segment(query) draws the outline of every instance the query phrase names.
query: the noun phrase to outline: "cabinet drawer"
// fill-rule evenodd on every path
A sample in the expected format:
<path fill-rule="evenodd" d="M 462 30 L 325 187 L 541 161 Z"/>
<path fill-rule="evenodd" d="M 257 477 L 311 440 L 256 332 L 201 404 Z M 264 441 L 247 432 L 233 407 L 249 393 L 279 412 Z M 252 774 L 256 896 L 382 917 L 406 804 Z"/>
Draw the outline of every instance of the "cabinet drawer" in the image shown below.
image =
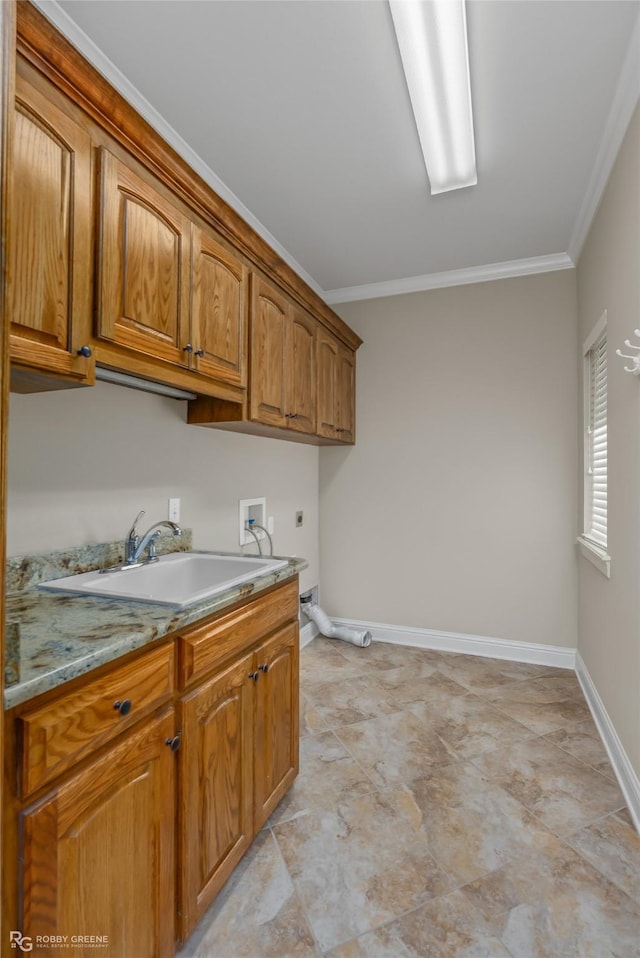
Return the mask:
<path fill-rule="evenodd" d="M 63 694 L 56 700 L 22 715 L 18 720 L 22 728 L 22 794 L 26 795 L 53 779 L 81 758 L 128 727 L 169 697 L 174 688 L 174 647 L 169 645 L 149 653 L 67 694 Z"/>
<path fill-rule="evenodd" d="M 216 620 L 182 635 L 180 639 L 180 678 L 183 686 L 207 674 L 213 667 L 246 648 L 284 623 L 298 617 L 298 580 L 297 576 L 278 589 L 260 598 L 253 599 L 247 605 Z"/>

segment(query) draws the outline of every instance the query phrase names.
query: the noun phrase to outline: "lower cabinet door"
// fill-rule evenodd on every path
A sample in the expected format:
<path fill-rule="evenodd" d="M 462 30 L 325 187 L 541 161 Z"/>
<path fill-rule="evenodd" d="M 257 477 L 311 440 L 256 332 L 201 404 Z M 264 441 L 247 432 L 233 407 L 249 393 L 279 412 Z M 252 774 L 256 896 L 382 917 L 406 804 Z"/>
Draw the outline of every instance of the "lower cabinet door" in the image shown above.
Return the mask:
<path fill-rule="evenodd" d="M 102 953 L 123 958 L 161 958 L 174 955 L 175 873 L 174 837 L 175 817 L 175 756 L 167 745 L 174 737 L 174 710 L 151 720 L 21 814 L 21 842 L 22 934 L 31 939 L 33 955 L 52 955 L 51 936 L 67 936 L 64 954 L 78 958 Z M 107 948 L 97 950 L 97 943 L 107 943 Z"/>
<path fill-rule="evenodd" d="M 299 641 L 297 624 L 290 624 L 277 632 L 259 646 L 255 653 L 255 665 L 260 677 L 256 685 L 255 778 L 255 801 L 254 828 L 256 832 L 261 828 L 292 783 L 298 773 L 299 761 L 299 710 L 298 697 L 299 675 Z"/>
<path fill-rule="evenodd" d="M 181 939 L 186 938 L 247 850 L 253 837 L 253 715 L 255 678 L 251 677 L 253 656 L 251 652 L 235 661 L 226 669 L 185 697 L 180 704 L 183 741 L 180 757 L 180 858 L 181 866 L 180 923 Z"/>

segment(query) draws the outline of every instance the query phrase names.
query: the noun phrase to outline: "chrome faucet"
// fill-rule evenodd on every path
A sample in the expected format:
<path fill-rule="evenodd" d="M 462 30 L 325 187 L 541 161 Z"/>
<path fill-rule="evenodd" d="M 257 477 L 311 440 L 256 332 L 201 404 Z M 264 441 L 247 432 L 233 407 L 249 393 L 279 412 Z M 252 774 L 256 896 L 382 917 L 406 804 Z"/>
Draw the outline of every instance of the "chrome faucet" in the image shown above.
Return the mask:
<path fill-rule="evenodd" d="M 141 538 L 137 532 L 137 523 L 145 513 L 143 509 L 138 515 L 129 530 L 125 543 L 125 566 L 138 565 L 143 561 L 148 562 L 157 561 L 156 548 L 156 541 L 163 527 L 167 527 L 172 531 L 174 536 L 182 536 L 182 528 L 174 522 L 169 520 L 163 520 L 153 524 Z M 141 557 L 146 549 L 148 552 L 147 559 L 142 561 Z"/>

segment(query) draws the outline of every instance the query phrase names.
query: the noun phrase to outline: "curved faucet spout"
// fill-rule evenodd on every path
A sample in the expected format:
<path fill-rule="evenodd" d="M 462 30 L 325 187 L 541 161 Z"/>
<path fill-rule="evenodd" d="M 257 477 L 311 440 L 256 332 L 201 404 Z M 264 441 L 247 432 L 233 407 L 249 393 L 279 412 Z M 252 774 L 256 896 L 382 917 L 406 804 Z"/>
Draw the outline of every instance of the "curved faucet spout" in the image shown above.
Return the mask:
<path fill-rule="evenodd" d="M 163 520 L 152 525 L 142 537 L 136 543 L 131 555 L 130 562 L 135 563 L 140 562 L 140 558 L 147 549 L 148 551 L 148 557 L 146 561 L 153 561 L 157 559 L 156 552 L 156 539 L 161 533 L 163 527 L 169 528 L 172 532 L 174 536 L 182 536 L 182 530 L 180 526 L 174 522 L 169 520 Z"/>

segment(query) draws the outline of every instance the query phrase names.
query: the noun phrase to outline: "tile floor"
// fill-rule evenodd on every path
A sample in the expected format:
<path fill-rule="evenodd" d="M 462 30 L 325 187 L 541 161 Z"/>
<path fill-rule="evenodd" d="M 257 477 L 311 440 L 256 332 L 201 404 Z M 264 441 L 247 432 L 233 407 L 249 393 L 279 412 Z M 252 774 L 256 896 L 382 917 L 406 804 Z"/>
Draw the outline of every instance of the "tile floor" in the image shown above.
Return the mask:
<path fill-rule="evenodd" d="M 180 954 L 181 958 L 319 958 L 637 958 L 640 953 L 640 842 L 574 674 L 563 670 L 375 643 L 367 650 L 317 637 L 301 654 L 301 771 L 296 782 Z"/>

